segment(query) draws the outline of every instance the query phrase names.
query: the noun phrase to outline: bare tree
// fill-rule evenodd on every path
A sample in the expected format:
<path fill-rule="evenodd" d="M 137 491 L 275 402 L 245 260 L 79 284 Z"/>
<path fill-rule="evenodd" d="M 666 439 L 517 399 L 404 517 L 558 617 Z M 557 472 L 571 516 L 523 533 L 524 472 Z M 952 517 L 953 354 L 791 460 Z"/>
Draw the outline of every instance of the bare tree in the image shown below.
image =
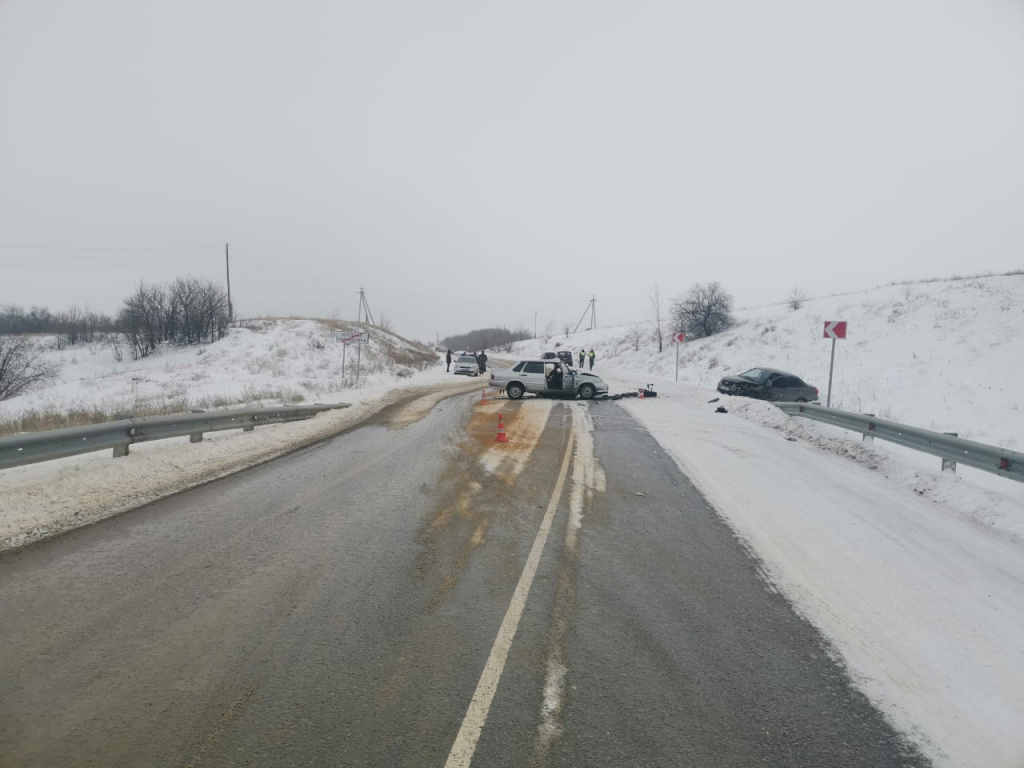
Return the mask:
<path fill-rule="evenodd" d="M 675 330 L 685 332 L 689 338 L 694 339 L 706 337 L 724 331 L 734 323 L 732 315 L 733 299 L 718 282 L 713 282 L 706 285 L 695 284 L 689 289 L 684 297 L 675 299 L 672 303 L 672 319 Z"/>
<path fill-rule="evenodd" d="M 549 320 L 545 325 L 542 331 L 542 336 L 546 343 L 550 338 L 554 334 L 555 324 L 553 320 Z"/>
<path fill-rule="evenodd" d="M 118 317 L 117 325 L 124 336 L 133 359 L 148 357 L 165 339 L 164 321 L 166 316 L 167 298 L 165 290 L 159 286 L 148 286 L 144 283 L 140 283 L 133 293 L 125 299 Z"/>
<path fill-rule="evenodd" d="M 571 332 L 573 325 L 570 321 L 563 324 L 562 329 L 566 338 L 568 338 Z"/>
<path fill-rule="evenodd" d="M 625 335 L 625 341 L 633 345 L 634 351 L 638 351 L 640 344 L 644 337 L 645 333 L 642 325 L 638 324 L 630 328 Z"/>
<path fill-rule="evenodd" d="M 58 366 L 43 359 L 41 347 L 25 336 L 0 336 L 0 402 L 19 395 L 54 378 L 59 372 Z"/>
<path fill-rule="evenodd" d="M 793 311 L 800 309 L 803 305 L 807 298 L 807 297 L 804 291 L 798 287 L 794 287 L 793 289 L 787 297 L 786 303 Z"/>
<path fill-rule="evenodd" d="M 652 330 L 652 334 L 657 342 L 659 354 L 663 351 L 664 333 L 663 325 L 664 321 L 663 312 L 662 299 L 659 286 L 656 283 L 649 297 L 650 301 L 652 316 L 651 320 Z"/>
<path fill-rule="evenodd" d="M 382 312 L 378 317 L 377 327 L 384 331 L 391 333 L 393 332 L 393 326 L 389 318 Z"/>

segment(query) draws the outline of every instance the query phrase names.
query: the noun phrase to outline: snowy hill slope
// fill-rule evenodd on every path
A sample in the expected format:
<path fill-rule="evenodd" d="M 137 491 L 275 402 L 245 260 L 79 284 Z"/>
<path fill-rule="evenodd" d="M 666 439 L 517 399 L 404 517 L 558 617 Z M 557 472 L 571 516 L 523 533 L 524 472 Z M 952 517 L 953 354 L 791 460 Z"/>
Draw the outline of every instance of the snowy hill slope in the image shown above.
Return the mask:
<path fill-rule="evenodd" d="M 885 286 L 869 291 L 806 300 L 798 311 L 781 304 L 736 311 L 737 326 L 714 337 L 685 343 L 680 350 L 680 381 L 708 389 L 710 399 L 719 377 L 757 366 L 775 367 L 795 373 L 820 389 L 823 404 L 828 382 L 830 342 L 821 335 L 826 320 L 847 320 L 848 340 L 837 342 L 832 407 L 864 412 L 934 430 L 960 432 L 960 436 L 1020 450 L 1024 445 L 1024 302 L 1024 274 Z M 667 342 L 661 355 L 648 333 L 637 352 L 626 338 L 630 325 L 524 342 L 517 346 L 517 354 L 532 354 L 561 345 L 578 353 L 580 347 L 596 350 L 596 372 L 610 369 L 635 374 L 639 384 L 646 380 L 675 380 L 675 347 Z"/>
<path fill-rule="evenodd" d="M 52 428 L 105 420 L 120 414 L 145 415 L 232 406 L 292 403 L 335 395 L 356 386 L 356 345 L 348 346 L 343 377 L 342 345 L 334 341 L 335 331 L 369 331 L 370 341 L 361 351 L 359 388 L 376 387 L 388 381 L 410 377 L 415 370 L 438 364 L 438 355 L 428 348 L 378 328 L 342 321 L 289 318 L 240 321 L 223 339 L 207 345 L 181 347 L 163 346 L 149 357 L 132 362 L 124 349 L 119 362 L 110 341 L 76 345 L 63 350 L 51 349 L 45 353 L 48 360 L 61 365 L 60 376 L 48 386 L 0 403 L 0 434 Z"/>

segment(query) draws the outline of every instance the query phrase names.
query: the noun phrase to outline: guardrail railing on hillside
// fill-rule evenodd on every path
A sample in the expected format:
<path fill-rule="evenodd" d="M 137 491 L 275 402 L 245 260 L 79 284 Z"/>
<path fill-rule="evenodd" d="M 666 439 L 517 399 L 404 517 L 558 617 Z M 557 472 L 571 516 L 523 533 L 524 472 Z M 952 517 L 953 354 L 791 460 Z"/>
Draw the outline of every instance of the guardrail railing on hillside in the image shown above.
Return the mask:
<path fill-rule="evenodd" d="M 789 415 L 803 417 L 834 425 L 939 457 L 947 461 L 959 463 L 1024 483 L 1024 454 L 1014 451 L 890 421 L 865 414 L 860 414 L 804 403 L 775 403 L 778 407 Z"/>
<path fill-rule="evenodd" d="M 230 409 L 219 411 L 199 412 L 135 418 L 130 417 L 114 421 L 76 427 L 0 437 L 0 469 L 40 462 L 108 449 L 112 449 L 114 457 L 127 456 L 130 444 L 176 437 L 189 436 L 192 443 L 201 442 L 204 433 L 234 429 L 252 431 L 256 426 L 309 419 L 321 411 L 350 407 L 348 404 L 318 404 L 265 408 Z"/>

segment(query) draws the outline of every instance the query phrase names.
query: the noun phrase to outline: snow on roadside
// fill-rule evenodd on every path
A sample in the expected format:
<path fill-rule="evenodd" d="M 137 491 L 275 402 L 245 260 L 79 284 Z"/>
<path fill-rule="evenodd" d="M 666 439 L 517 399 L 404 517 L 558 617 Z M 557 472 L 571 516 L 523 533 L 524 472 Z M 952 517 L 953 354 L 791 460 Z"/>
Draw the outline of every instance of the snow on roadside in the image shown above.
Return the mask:
<path fill-rule="evenodd" d="M 825 425 L 791 419 L 767 404 L 728 398 L 726 414 L 716 413 L 706 391 L 682 385 L 662 384 L 658 400 L 622 402 L 668 451 L 760 561 L 767 577 L 834 646 L 854 681 L 898 727 L 941 766 L 1014 767 L 1024 762 L 1024 696 L 1024 523 L 1024 486 L 1001 478 L 1002 490 L 981 490 L 964 479 L 934 470 L 910 470 L 878 444 L 868 446 Z M 963 508 L 965 502 L 996 509 L 996 525 Z M 635 385 L 631 378 L 605 374 L 616 389 Z"/>
<path fill-rule="evenodd" d="M 311 420 L 259 427 L 252 432 L 228 431 L 207 434 L 201 443 L 191 444 L 186 437 L 133 445 L 128 457 L 114 459 L 105 451 L 0 471 L 0 551 L 12 548 L 124 512 L 163 497 L 237 471 L 332 436 L 364 422 L 388 406 L 406 399 L 413 401 L 399 412 L 406 424 L 427 413 L 445 396 L 482 389 L 482 382 L 454 377 L 435 370 L 406 379 L 378 383 L 375 387 L 326 395 L 324 402 L 350 402 L 349 408 L 321 413 Z"/>
<path fill-rule="evenodd" d="M 292 318 L 243 321 L 217 342 L 195 346 L 162 346 L 150 357 L 132 361 L 122 348 L 121 360 L 117 360 L 111 340 L 75 345 L 62 350 L 54 349 L 51 340 L 43 340 L 45 360 L 61 367 L 57 380 L 44 387 L 0 403 L 0 424 L 16 422 L 22 417 L 74 412 L 99 413 L 108 415 L 218 408 L 233 405 L 261 405 L 314 401 L 344 391 L 346 395 L 393 385 L 396 379 L 411 377 L 419 367 L 436 365 L 440 358 L 429 349 L 379 329 L 351 323 Z M 343 346 L 333 339 L 336 329 L 357 332 L 368 329 L 371 341 L 360 350 L 351 344 L 343 356 Z M 361 362 L 358 383 L 356 379 L 357 359 Z"/>
<path fill-rule="evenodd" d="M 837 343 L 832 406 L 939 431 L 956 431 L 963 437 L 1020 451 L 1024 445 L 1024 397 L 1019 383 L 1024 377 L 1024 357 L 1019 348 L 1024 332 L 1024 274 L 886 286 L 857 293 L 809 299 L 795 312 L 783 304 L 737 310 L 737 326 L 713 337 L 685 342 L 680 349 L 680 381 L 713 392 L 719 378 L 762 365 L 790 371 L 820 389 L 823 400 L 827 389 L 830 341 L 823 338 L 823 321 L 837 319 L 848 321 L 848 339 Z M 595 373 L 635 371 L 640 382 L 675 380 L 676 345 L 666 342 L 662 354 L 650 337 L 650 323 L 640 322 L 632 326 L 611 327 L 519 343 L 516 354 L 533 356 L 559 346 L 578 354 L 581 347 L 596 350 Z M 635 326 L 644 332 L 637 351 L 628 336 Z"/>

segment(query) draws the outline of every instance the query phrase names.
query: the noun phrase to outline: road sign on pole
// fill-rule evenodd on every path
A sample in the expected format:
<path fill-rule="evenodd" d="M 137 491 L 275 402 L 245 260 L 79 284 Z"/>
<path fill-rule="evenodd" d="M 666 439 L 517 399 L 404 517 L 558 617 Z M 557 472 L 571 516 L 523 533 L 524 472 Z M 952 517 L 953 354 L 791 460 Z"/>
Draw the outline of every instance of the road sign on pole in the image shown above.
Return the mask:
<path fill-rule="evenodd" d="M 826 406 L 830 408 L 834 365 L 836 339 L 846 339 L 847 324 L 846 321 L 826 321 L 824 325 L 823 337 L 832 339 L 829 378 Z"/>
<path fill-rule="evenodd" d="M 345 332 L 337 331 L 335 334 L 335 340 L 342 343 L 343 347 L 342 376 L 343 383 L 345 376 L 345 366 L 346 352 L 348 344 L 357 344 L 357 360 L 356 383 L 358 386 L 361 358 L 361 346 L 369 343 L 369 331 L 357 332 L 353 332 L 349 331 Z"/>
<path fill-rule="evenodd" d="M 846 321 L 825 321 L 823 338 L 840 339 L 845 339 L 846 335 L 847 325 Z"/>
<path fill-rule="evenodd" d="M 355 343 L 356 344 L 365 344 L 369 343 L 369 332 L 363 331 L 365 332 L 336 332 L 335 336 L 335 340 L 345 344 Z"/>
<path fill-rule="evenodd" d="M 674 335 L 674 339 L 676 343 L 676 372 L 675 381 L 678 382 L 679 364 L 679 348 L 681 344 L 685 341 L 685 334 L 681 332 Z"/>

